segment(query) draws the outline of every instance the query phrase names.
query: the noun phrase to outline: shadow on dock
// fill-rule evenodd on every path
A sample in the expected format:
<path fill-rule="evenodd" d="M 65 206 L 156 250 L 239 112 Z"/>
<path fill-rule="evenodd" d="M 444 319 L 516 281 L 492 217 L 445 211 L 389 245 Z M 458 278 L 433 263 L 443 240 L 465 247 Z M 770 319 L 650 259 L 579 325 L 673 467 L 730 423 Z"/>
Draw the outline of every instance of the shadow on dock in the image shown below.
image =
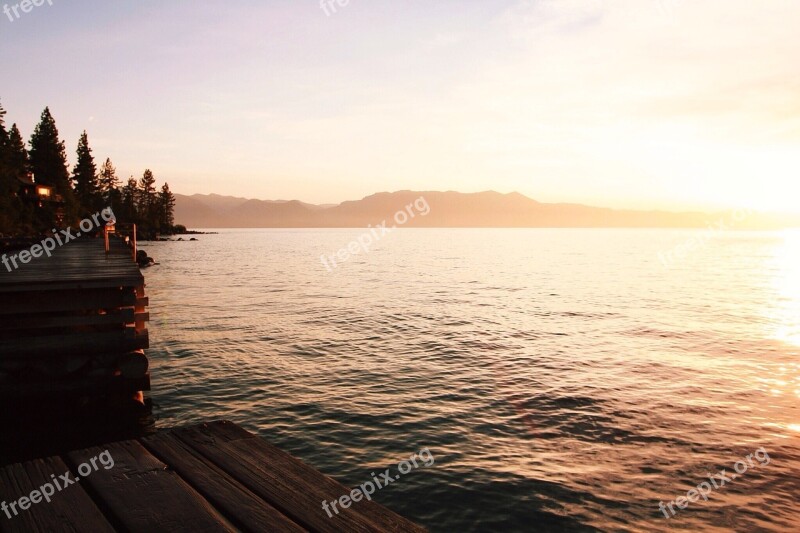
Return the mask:
<path fill-rule="evenodd" d="M 48 256 L 35 257 L 14 269 L 3 269 L 0 276 L 0 401 L 3 405 L 0 421 L 0 463 L 5 464 L 34 457 L 53 455 L 103 442 L 140 437 L 152 431 L 153 425 L 150 406 L 143 393 L 150 390 L 149 362 L 143 351 L 150 345 L 146 324 L 149 319 L 144 279 L 134 259 L 136 241 L 111 236 L 107 239 L 83 237 L 57 248 Z M 25 249 L 16 252 L 20 258 Z"/>
<path fill-rule="evenodd" d="M 0 466 L 41 457 L 59 455 L 71 450 L 99 445 L 103 443 L 138 438 L 155 433 L 156 427 L 151 401 L 134 398 L 127 399 L 117 398 L 87 403 L 73 399 L 56 404 L 50 403 L 41 403 L 37 405 L 5 405 L 0 419 Z"/>

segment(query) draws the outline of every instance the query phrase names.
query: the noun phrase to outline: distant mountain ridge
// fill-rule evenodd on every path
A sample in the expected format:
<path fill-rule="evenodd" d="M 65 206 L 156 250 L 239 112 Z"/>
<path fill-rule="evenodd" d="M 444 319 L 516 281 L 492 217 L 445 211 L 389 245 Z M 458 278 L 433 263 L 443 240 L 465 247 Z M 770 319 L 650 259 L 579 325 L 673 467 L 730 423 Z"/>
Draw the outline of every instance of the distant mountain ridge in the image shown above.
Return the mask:
<path fill-rule="evenodd" d="M 764 229 L 800 226 L 800 217 L 781 217 L 773 215 L 734 213 L 712 213 L 620 210 L 565 203 L 542 203 L 515 192 L 506 194 L 490 191 L 475 193 L 424 191 L 377 192 L 360 200 L 347 201 L 337 205 L 316 205 L 293 200 L 260 200 L 210 194 L 176 195 L 175 222 L 191 228 L 300 228 L 365 227 L 387 221 L 387 225 L 395 225 L 394 215 L 421 198 L 429 210 L 427 215 L 422 215 L 420 210 L 402 226 L 409 227 L 654 227 L 695 228 L 708 227 L 721 222 L 728 229 Z"/>

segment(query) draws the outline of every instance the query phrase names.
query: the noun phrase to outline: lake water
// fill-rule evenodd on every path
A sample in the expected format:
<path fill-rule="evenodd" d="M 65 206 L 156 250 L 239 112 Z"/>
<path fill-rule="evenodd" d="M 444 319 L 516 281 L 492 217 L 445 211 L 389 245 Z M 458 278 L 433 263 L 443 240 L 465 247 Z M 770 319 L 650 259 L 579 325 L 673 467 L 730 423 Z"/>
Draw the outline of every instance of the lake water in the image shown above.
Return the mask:
<path fill-rule="evenodd" d="M 627 530 L 782 531 L 800 528 L 800 365 L 800 233 L 720 233 L 666 267 L 658 257 L 699 234 L 673 230 L 399 229 L 329 272 L 319 258 L 334 253 L 362 234 L 362 230 L 223 230 L 219 235 L 201 235 L 198 242 L 145 243 L 142 247 L 160 263 L 145 272 L 151 304 L 151 358 L 155 412 L 160 427 L 218 419 L 233 420 L 348 485 L 357 486 L 423 448 L 429 448 L 436 463 L 416 469 L 374 495 L 375 500 L 435 531 L 623 531 Z M 728 478 L 749 453 L 747 471 L 693 503 L 668 520 L 659 509 L 724 469 Z"/>

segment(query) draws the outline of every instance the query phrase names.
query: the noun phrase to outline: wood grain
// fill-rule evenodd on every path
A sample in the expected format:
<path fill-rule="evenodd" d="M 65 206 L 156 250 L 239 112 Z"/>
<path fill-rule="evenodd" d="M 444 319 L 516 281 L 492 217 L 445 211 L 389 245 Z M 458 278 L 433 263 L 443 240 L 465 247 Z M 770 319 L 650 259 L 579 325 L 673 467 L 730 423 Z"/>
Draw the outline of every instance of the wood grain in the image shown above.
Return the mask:
<path fill-rule="evenodd" d="M 101 447 L 68 453 L 67 457 L 74 468 L 107 450 L 114 460 L 114 467 L 108 470 L 102 467 L 80 481 L 91 489 L 102 501 L 102 506 L 126 529 L 132 531 L 182 531 L 194 533 L 200 531 L 235 531 L 234 527 L 199 494 L 175 472 L 153 456 L 137 441 L 125 441 Z"/>
<path fill-rule="evenodd" d="M 101 533 L 114 531 L 111 525 L 80 484 L 74 484 L 54 493 L 49 503 L 43 500 L 9 520 L 5 514 L 0 514 L 0 532 L 26 532 L 95 531 Z M 33 490 L 38 490 L 46 483 L 53 483 L 52 476 L 58 477 L 70 470 L 60 458 L 45 458 L 26 463 L 8 466 L 0 470 L 0 500 L 8 503 L 17 501 L 21 496 L 29 496 Z"/>
<path fill-rule="evenodd" d="M 217 422 L 188 428 L 164 431 L 150 436 L 67 453 L 61 457 L 41 459 L 0 468 L 0 500 L 12 503 L 69 470 L 77 482 L 54 494 L 50 503 L 40 502 L 10 520 L 0 513 L 0 531 L 41 533 L 54 531 L 85 532 L 131 531 L 138 532 L 274 531 L 293 533 L 307 531 L 334 532 L 425 531 L 420 527 L 373 502 L 362 501 L 329 518 L 321 507 L 321 500 L 329 501 L 349 492 L 344 486 L 230 422 Z M 114 466 L 97 459 L 91 472 L 81 472 L 78 467 L 108 451 Z"/>
<path fill-rule="evenodd" d="M 215 422 L 201 426 L 174 430 L 178 437 L 210 459 L 237 480 L 288 516 L 312 530 L 324 532 L 351 531 L 363 532 L 372 531 L 425 531 L 415 524 L 372 501 L 364 500 L 330 517 L 322 507 L 322 502 L 334 500 L 352 491 L 347 487 L 230 422 Z"/>
<path fill-rule="evenodd" d="M 249 490 L 198 452 L 187 445 L 170 432 L 163 432 L 141 440 L 144 446 L 168 464 L 211 502 L 237 526 L 246 531 L 261 532 L 269 525 L 270 529 L 289 533 L 306 531 Z"/>

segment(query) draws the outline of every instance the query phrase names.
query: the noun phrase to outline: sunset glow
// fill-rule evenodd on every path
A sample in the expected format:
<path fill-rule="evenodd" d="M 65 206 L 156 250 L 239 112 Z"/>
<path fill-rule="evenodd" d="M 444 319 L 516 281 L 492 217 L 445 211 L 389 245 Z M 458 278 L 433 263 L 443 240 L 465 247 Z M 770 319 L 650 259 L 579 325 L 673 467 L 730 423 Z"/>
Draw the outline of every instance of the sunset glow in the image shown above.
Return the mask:
<path fill-rule="evenodd" d="M 0 436 L 0 529 L 18 531 L 387 531 L 420 532 L 800 531 L 800 0 L 10 0 L 0 3 L 0 393 L 4 431 Z"/>
<path fill-rule="evenodd" d="M 800 51 L 800 3 L 787 1 L 671 0 L 422 2 L 391 3 L 354 1 L 327 16 L 316 2 L 137 2 L 135 11 L 128 1 L 57 3 L 2 25 L 0 62 L 16 76 L 3 82 L 3 104 L 27 135 L 44 105 L 50 106 L 67 140 L 88 128 L 98 157 L 113 156 L 121 175 L 139 174 L 144 160 L 178 192 L 219 194 L 325 203 L 363 197 L 379 190 L 517 191 L 541 201 L 564 201 L 616 207 L 685 209 L 738 207 L 799 212 L 792 189 L 800 170 L 800 79 L 796 66 Z M 79 53 L 87 43 L 95 43 L 92 54 Z M 77 93 L 62 90 L 76 85 L 87 89 Z"/>

